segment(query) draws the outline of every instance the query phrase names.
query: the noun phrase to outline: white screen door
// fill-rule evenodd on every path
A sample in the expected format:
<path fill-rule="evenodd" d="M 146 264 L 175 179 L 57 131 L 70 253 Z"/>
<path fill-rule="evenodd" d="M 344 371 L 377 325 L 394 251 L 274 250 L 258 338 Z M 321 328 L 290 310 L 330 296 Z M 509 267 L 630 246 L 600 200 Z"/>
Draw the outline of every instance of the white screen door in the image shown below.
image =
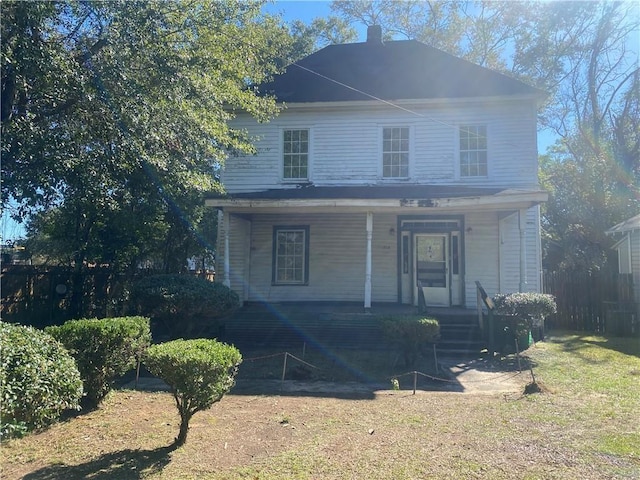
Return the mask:
<path fill-rule="evenodd" d="M 416 293 L 415 298 L 418 299 L 418 288 L 422 288 L 427 306 L 431 305 L 436 306 L 450 306 L 450 300 L 449 288 L 447 235 L 437 234 L 417 234 L 415 237 L 415 253 Z"/>

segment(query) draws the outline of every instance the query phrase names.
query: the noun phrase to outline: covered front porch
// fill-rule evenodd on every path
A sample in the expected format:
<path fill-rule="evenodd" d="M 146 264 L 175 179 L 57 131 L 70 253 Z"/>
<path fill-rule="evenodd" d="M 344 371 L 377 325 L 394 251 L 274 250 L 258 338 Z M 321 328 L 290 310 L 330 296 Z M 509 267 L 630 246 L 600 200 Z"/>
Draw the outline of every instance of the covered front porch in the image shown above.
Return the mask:
<path fill-rule="evenodd" d="M 476 308 L 475 281 L 481 281 L 490 293 L 540 290 L 539 203 L 545 194 L 535 191 L 482 190 L 484 195 L 430 198 L 386 198 L 389 194 L 411 193 L 411 188 L 361 187 L 357 189 L 308 187 L 281 191 L 258 192 L 208 200 L 206 204 L 218 210 L 218 238 L 217 279 L 237 292 L 243 302 L 278 303 L 296 301 L 321 302 L 359 302 L 362 308 L 369 309 L 376 303 L 395 303 L 417 307 L 422 297 L 429 307 L 451 307 Z M 340 197 L 354 190 L 353 198 Z M 364 198 L 367 191 L 374 198 Z"/>

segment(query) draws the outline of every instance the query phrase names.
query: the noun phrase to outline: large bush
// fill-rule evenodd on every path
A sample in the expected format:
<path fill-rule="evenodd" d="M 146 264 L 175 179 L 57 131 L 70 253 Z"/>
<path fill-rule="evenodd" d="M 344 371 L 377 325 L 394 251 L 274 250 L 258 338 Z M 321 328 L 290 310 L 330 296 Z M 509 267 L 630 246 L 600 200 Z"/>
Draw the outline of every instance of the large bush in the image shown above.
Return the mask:
<path fill-rule="evenodd" d="M 494 305 L 493 312 L 495 316 L 494 334 L 497 350 L 505 352 L 509 351 L 509 345 L 514 345 L 517 338 L 519 348 L 528 348 L 530 340 L 530 334 L 535 330 L 542 330 L 545 318 L 556 313 L 557 309 L 553 295 L 532 292 L 526 293 L 517 292 L 508 294 L 497 294 L 492 298 Z"/>
<path fill-rule="evenodd" d="M 49 335 L 34 328 L 0 322 L 0 344 L 2 348 L 0 359 L 0 397 L 2 412 L 0 419 L 0 434 L 2 438 L 16 436 L 35 429 L 44 427 L 57 420 L 62 412 L 68 409 L 79 409 L 79 401 L 82 396 L 82 382 L 74 360 L 59 342 Z"/>
<path fill-rule="evenodd" d="M 552 295 L 539 293 L 521 293 L 502 294 L 498 294 L 493 297 L 494 309 L 494 313 L 501 315 L 510 315 L 529 320 L 543 320 L 548 316 L 556 313 L 557 309 L 554 297 Z"/>
<path fill-rule="evenodd" d="M 88 405 L 92 407 L 97 406 L 110 391 L 115 380 L 134 367 L 144 351 L 151 341 L 149 319 L 144 317 L 119 317 L 104 319 L 89 319 L 71 320 L 60 326 L 47 327 L 46 331 L 52 335 L 66 347 L 76 360 L 84 385 Z"/>
<path fill-rule="evenodd" d="M 502 294 L 498 294 L 493 297 L 494 309 L 494 314 L 505 317 L 513 317 L 514 321 L 517 326 L 518 334 L 529 332 L 534 327 L 541 326 L 545 318 L 556 313 L 557 309 L 554 297 L 548 294 L 536 293 L 531 292 L 527 293 L 519 293 Z"/>
<path fill-rule="evenodd" d="M 187 340 L 179 339 L 169 342 L 151 346 L 145 353 L 144 364 L 152 374 L 159 377 L 169 385 L 174 396 L 181 419 L 180 431 L 174 445 L 179 446 L 185 444 L 190 419 L 196 412 L 207 409 L 217 402 L 233 387 L 238 367 L 242 360 L 241 354 L 235 347 L 210 339 L 199 339 Z"/>
<path fill-rule="evenodd" d="M 404 357 L 406 367 L 410 368 L 415 365 L 418 356 L 428 344 L 438 342 L 441 327 L 436 319 L 417 316 L 405 315 L 403 316 L 390 316 L 381 318 L 381 328 L 384 335 L 393 343 L 397 345 Z"/>
<path fill-rule="evenodd" d="M 132 288 L 132 297 L 140 314 L 159 320 L 173 336 L 191 336 L 198 324 L 204 324 L 215 329 L 219 326 L 216 319 L 231 313 L 239 307 L 239 298 L 237 294 L 227 287 L 219 283 L 214 283 L 202 278 L 189 275 L 183 275 L 166 274 L 146 277 L 137 282 Z"/>

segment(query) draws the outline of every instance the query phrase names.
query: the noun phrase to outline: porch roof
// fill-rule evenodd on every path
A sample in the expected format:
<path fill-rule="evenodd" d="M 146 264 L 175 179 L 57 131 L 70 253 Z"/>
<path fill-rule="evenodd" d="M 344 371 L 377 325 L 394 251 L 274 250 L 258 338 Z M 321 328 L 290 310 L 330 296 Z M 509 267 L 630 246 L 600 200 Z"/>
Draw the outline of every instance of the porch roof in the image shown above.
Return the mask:
<path fill-rule="evenodd" d="M 640 230 L 640 215 L 636 215 L 612 227 L 604 233 L 611 235 L 619 234 L 629 232 L 636 230 Z"/>
<path fill-rule="evenodd" d="M 223 196 L 212 196 L 206 199 L 205 204 L 212 207 L 249 207 L 253 208 L 268 207 L 388 207 L 394 208 L 405 207 L 431 208 L 477 206 L 497 204 L 516 203 L 529 206 L 541 203 L 547 200 L 547 193 L 541 190 L 511 189 L 504 188 L 456 185 L 397 185 L 319 186 L 307 185 L 294 188 L 268 189 L 263 191 L 236 193 Z"/>

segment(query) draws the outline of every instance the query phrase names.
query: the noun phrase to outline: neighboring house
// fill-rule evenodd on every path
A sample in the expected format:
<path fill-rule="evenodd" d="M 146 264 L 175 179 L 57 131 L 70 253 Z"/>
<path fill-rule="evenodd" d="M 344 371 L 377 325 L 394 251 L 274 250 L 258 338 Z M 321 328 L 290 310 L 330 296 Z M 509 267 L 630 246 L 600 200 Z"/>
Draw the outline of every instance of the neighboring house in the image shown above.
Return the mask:
<path fill-rule="evenodd" d="M 635 216 L 616 225 L 605 232 L 618 241 L 611 247 L 618 252 L 618 272 L 621 274 L 630 274 L 632 278 L 634 293 L 634 301 L 636 304 L 636 311 L 640 306 L 640 215 Z"/>
<path fill-rule="evenodd" d="M 257 155 L 227 158 L 222 178 L 228 195 L 206 199 L 206 205 L 218 209 L 219 225 L 216 277 L 238 292 L 243 301 L 268 302 L 306 301 L 357 302 L 365 308 L 377 303 L 418 304 L 421 288 L 428 306 L 476 307 L 476 280 L 489 292 L 541 291 L 540 204 L 548 199 L 538 182 L 536 112 L 542 92 L 519 81 L 455 57 L 414 40 L 382 42 L 379 27 L 370 27 L 367 42 L 329 46 L 291 65 L 261 91 L 275 95 L 286 107 L 274 121 L 259 124 L 247 114 L 240 114 L 233 124 L 256 138 Z"/>

